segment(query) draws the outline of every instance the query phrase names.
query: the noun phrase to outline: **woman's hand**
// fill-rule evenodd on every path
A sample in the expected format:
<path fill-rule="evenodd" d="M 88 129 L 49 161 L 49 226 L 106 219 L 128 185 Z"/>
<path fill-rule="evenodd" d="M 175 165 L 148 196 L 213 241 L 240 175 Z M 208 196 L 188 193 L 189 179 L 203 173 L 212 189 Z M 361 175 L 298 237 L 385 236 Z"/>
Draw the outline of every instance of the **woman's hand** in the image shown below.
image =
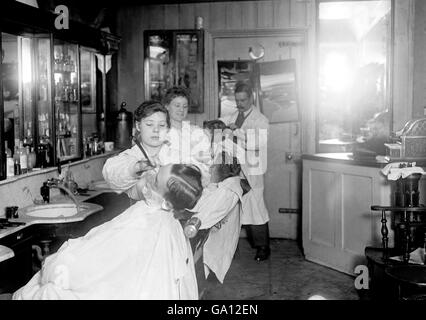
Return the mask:
<path fill-rule="evenodd" d="M 132 175 L 136 176 L 136 177 L 141 175 L 144 171 L 155 169 L 149 163 L 149 161 L 145 160 L 141 160 L 137 162 L 136 161 L 133 172 L 134 174 Z"/>

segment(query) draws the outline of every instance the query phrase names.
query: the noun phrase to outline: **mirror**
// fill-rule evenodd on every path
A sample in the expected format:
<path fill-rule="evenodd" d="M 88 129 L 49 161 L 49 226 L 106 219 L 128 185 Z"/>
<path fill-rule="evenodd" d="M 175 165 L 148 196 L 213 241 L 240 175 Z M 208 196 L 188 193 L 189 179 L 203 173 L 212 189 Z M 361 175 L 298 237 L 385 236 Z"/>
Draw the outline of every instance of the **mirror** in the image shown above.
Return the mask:
<path fill-rule="evenodd" d="M 20 134 L 19 123 L 20 123 L 19 100 L 19 87 L 18 42 L 18 37 L 7 33 L 2 33 L 2 50 L 1 55 L 3 90 L 4 112 L 4 120 L 5 142 L 7 143 L 7 147 L 13 152 L 16 142 L 15 144 L 15 139 L 19 140 Z"/>
<path fill-rule="evenodd" d="M 237 82 L 243 82 L 249 84 L 254 88 L 257 82 L 255 73 L 254 62 L 249 60 L 225 60 L 221 61 L 217 61 L 217 65 L 219 74 L 218 80 L 219 96 L 219 117 L 224 117 L 237 112 L 237 110 L 234 93 L 235 86 Z M 255 96 L 253 101 L 254 105 L 257 105 L 256 96 Z"/>
<path fill-rule="evenodd" d="M 269 119 L 270 123 L 294 122 L 299 121 L 298 99 L 297 94 L 296 63 L 296 59 L 288 59 L 286 60 L 258 63 L 260 88 L 260 103 L 263 114 Z"/>
<path fill-rule="evenodd" d="M 318 13 L 319 38 L 318 53 L 318 106 L 317 110 L 318 128 L 317 140 L 320 152 L 351 151 L 350 147 L 356 141 L 360 142 L 371 133 L 372 128 L 371 124 L 379 117 L 384 120 L 381 134 L 389 136 L 391 129 L 390 77 L 390 63 L 392 39 L 391 35 L 392 23 L 391 14 L 392 0 L 380 0 L 378 1 L 344 1 L 320 2 Z M 326 148 L 333 144 L 339 148 L 332 150 Z"/>

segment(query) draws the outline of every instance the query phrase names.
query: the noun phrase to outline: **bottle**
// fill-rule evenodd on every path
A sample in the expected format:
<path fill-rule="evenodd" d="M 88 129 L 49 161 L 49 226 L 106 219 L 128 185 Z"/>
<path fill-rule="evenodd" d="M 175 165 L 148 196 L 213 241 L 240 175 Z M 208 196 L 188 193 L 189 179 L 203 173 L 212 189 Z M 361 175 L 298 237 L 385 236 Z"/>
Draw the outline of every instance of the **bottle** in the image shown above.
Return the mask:
<path fill-rule="evenodd" d="M 48 186 L 47 187 L 47 182 L 43 182 L 43 185 L 40 189 L 40 193 L 45 203 L 49 203 L 50 199 L 50 190 Z"/>
<path fill-rule="evenodd" d="M 187 238 L 192 238 L 196 236 L 201 225 L 201 220 L 197 217 L 191 217 L 185 224 L 184 229 L 184 233 Z"/>
<path fill-rule="evenodd" d="M 27 167 L 28 162 L 27 158 L 28 159 L 26 150 L 23 145 L 23 143 L 21 140 L 19 143 L 19 155 L 20 163 L 21 173 L 26 173 L 28 170 L 28 165 Z"/>
<path fill-rule="evenodd" d="M 5 144 L 5 151 L 7 156 L 12 157 L 12 153 L 10 148 L 8 148 L 8 142 L 6 139 Z"/>
<path fill-rule="evenodd" d="M 15 164 L 16 160 L 19 162 L 20 161 L 19 154 L 19 149 L 18 144 L 19 146 L 19 141 L 17 141 L 17 144 L 16 142 L 13 156 L 13 160 Z"/>
<path fill-rule="evenodd" d="M 21 173 L 20 160 L 16 158 L 14 158 L 14 175 L 20 175 Z"/>
<path fill-rule="evenodd" d="M 7 177 L 11 177 L 15 175 L 14 172 L 14 164 L 11 150 L 8 148 L 7 141 L 5 141 L 6 157 L 6 175 Z"/>
<path fill-rule="evenodd" d="M 29 171 L 33 171 L 32 170 L 36 165 L 36 154 L 34 150 L 34 147 L 28 148 L 30 147 L 27 147 L 28 155 L 28 167 Z"/>

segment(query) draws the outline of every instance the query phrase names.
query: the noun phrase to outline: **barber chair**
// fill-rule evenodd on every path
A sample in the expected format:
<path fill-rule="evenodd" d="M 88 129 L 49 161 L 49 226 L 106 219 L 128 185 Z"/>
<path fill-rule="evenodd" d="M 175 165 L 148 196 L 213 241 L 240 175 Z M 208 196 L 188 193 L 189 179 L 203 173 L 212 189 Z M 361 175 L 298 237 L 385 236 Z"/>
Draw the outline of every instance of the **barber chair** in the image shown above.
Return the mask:
<path fill-rule="evenodd" d="M 395 206 L 371 206 L 371 210 L 381 212 L 381 217 L 380 221 L 381 225 L 382 248 L 365 247 L 365 255 L 367 259 L 370 275 L 370 285 L 373 299 L 411 299 L 415 297 L 426 297 L 426 266 L 412 263 L 410 259 L 410 252 L 419 247 L 423 248 L 426 244 L 426 207 L 419 204 L 419 200 L 418 183 L 422 174 L 412 174 L 403 179 L 401 178 L 396 181 L 394 197 Z M 391 220 L 395 234 L 395 245 L 392 249 L 388 247 L 388 219 Z M 399 255 L 400 260 L 390 259 L 390 257 L 398 257 Z M 422 258 L 424 263 L 424 255 Z"/>

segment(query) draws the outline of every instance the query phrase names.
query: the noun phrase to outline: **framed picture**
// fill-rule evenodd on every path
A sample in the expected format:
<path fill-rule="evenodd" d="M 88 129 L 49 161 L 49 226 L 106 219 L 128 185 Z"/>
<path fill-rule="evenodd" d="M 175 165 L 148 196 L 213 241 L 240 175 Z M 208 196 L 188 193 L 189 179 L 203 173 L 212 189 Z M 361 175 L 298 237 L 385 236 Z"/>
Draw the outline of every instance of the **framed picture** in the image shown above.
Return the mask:
<path fill-rule="evenodd" d="M 218 83 L 219 95 L 219 118 L 233 113 L 237 111 L 234 93 L 235 86 L 237 82 L 244 82 L 250 84 L 253 89 L 254 93 L 256 93 L 256 77 L 255 73 L 254 62 L 249 60 L 225 60 L 221 61 L 218 61 L 218 77 L 219 85 Z M 256 94 L 254 94 L 254 105 L 256 105 Z"/>
<path fill-rule="evenodd" d="M 270 123 L 292 122 L 296 122 L 300 120 L 296 70 L 296 59 L 287 59 L 289 60 L 284 60 L 260 63 L 257 64 L 259 79 L 259 97 L 262 113 L 269 119 Z"/>

